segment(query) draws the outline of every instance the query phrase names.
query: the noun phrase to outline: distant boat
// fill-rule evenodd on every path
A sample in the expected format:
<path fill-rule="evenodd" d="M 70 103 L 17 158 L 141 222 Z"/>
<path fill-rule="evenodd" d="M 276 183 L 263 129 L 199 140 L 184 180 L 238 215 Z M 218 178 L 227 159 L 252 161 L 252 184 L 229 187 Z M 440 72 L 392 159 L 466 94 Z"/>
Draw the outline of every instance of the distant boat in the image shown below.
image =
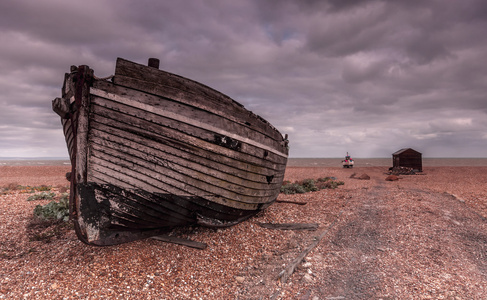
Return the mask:
<path fill-rule="evenodd" d="M 61 98 L 53 99 L 53 110 L 60 115 L 72 166 L 71 178 L 70 217 L 74 222 L 76 234 L 82 242 L 95 245 L 112 245 L 158 235 L 173 227 L 193 224 L 222 227 L 234 225 L 254 215 L 272 204 L 277 198 L 284 176 L 288 155 L 288 140 L 268 122 L 225 95 L 198 82 L 157 69 L 160 61 L 149 58 L 149 67 L 119 58 L 116 64 L 115 75 L 104 79 L 97 78 L 88 66 L 71 67 L 71 72 L 66 74 Z"/>
<path fill-rule="evenodd" d="M 342 160 L 342 164 L 344 168 L 353 168 L 354 164 L 354 161 L 349 155 L 347 151 L 347 155 L 346 155 L 344 160 Z"/>

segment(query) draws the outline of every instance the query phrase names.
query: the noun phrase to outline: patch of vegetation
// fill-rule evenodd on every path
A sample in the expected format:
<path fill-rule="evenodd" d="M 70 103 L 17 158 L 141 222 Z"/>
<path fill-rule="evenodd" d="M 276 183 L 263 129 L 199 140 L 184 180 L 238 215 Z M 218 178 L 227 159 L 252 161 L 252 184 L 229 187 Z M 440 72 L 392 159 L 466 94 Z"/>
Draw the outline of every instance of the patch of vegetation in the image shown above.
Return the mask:
<path fill-rule="evenodd" d="M 49 191 L 53 188 L 51 186 L 43 185 L 37 186 L 31 187 L 33 186 L 24 186 L 17 183 L 10 183 L 5 186 L 1 188 L 0 189 L 1 194 L 8 194 L 6 193 L 17 191 L 21 193 L 28 193 L 45 192 Z"/>
<path fill-rule="evenodd" d="M 43 185 L 39 186 L 38 186 L 31 188 L 34 190 L 43 192 L 41 191 L 49 191 L 53 188 L 51 186 Z"/>
<path fill-rule="evenodd" d="M 18 189 L 22 190 L 27 193 L 44 192 L 50 191 L 52 188 L 51 186 L 43 185 L 39 186 L 33 186 L 35 187 L 27 186 L 19 186 Z"/>
<path fill-rule="evenodd" d="M 27 232 L 30 241 L 41 241 L 47 243 L 51 242 L 52 240 L 61 238 L 68 232 L 73 229 L 73 223 L 67 222 L 69 219 L 69 194 L 65 193 L 56 201 L 54 200 L 44 205 L 38 205 L 34 208 L 33 217 L 27 226 Z"/>
<path fill-rule="evenodd" d="M 55 193 L 53 192 L 41 192 L 41 193 L 33 195 L 27 198 L 27 201 L 42 200 L 51 200 L 55 197 Z"/>
<path fill-rule="evenodd" d="M 323 178 L 318 178 L 317 180 L 311 179 L 306 179 L 301 181 L 297 181 L 293 183 L 288 181 L 284 182 L 281 187 L 280 192 L 286 194 L 296 194 L 303 193 L 312 192 L 324 189 L 334 189 L 341 185 L 345 183 L 342 181 L 336 181 L 336 178 L 332 177 L 325 177 Z"/>
<path fill-rule="evenodd" d="M 282 186 L 281 185 L 280 193 L 289 194 L 296 194 L 305 193 L 307 192 L 302 185 L 298 184 L 299 183 L 284 182 Z"/>
<path fill-rule="evenodd" d="M 34 209 L 34 217 L 43 220 L 56 220 L 69 221 L 69 194 L 63 194 L 59 201 L 52 201 L 45 205 L 37 205 Z"/>

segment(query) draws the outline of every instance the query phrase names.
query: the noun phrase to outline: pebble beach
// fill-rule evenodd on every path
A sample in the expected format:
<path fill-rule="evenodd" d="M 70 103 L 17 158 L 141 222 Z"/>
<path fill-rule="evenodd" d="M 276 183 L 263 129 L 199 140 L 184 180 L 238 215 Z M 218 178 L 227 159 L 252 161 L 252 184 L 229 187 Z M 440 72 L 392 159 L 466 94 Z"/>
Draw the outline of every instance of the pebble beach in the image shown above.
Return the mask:
<path fill-rule="evenodd" d="M 49 200 L 26 201 L 31 194 L 28 187 L 47 186 L 59 196 L 70 187 L 64 175 L 71 170 L 69 165 L 0 165 L 0 299 L 283 299 L 487 299 L 487 166 L 461 166 L 457 164 L 437 166 L 424 165 L 423 172 L 416 175 L 400 175 L 397 181 L 386 181 L 388 166 L 376 165 L 357 166 L 352 169 L 320 165 L 318 161 L 305 163 L 293 161 L 286 170 L 285 180 L 296 181 L 310 178 L 333 177 L 345 183 L 337 188 L 301 194 L 289 195 L 280 194 L 278 200 L 306 203 L 301 205 L 284 202 L 276 203 L 250 220 L 226 229 L 214 229 L 194 227 L 176 229 L 172 235 L 208 244 L 204 251 L 150 239 L 109 247 L 88 246 L 79 241 L 71 227 L 57 225 L 43 228 L 32 226 L 34 206 L 47 204 Z M 276 230 L 260 227 L 260 223 L 318 223 L 318 230 Z M 281 275 L 294 263 L 296 267 L 285 281 Z M 366 173 L 369 180 L 356 179 Z"/>

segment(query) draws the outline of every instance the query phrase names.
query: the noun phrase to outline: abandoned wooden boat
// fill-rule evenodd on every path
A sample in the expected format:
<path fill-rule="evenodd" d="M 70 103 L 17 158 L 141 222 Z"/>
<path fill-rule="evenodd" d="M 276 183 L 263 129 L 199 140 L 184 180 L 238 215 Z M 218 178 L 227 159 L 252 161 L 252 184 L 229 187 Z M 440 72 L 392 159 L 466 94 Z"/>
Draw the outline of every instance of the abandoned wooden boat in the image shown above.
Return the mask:
<path fill-rule="evenodd" d="M 96 245 L 109 245 L 122 243 L 161 234 L 173 227 L 194 224 L 209 226 L 231 226 L 249 218 L 276 201 L 283 180 L 288 154 L 288 141 L 272 125 L 227 96 L 200 83 L 158 69 L 159 60 L 149 58 L 149 67 L 118 58 L 116 65 L 115 74 L 108 79 L 97 78 L 88 66 L 71 67 L 71 72 L 66 74 L 61 98 L 53 99 L 53 110 L 60 116 L 72 165 L 71 179 L 70 212 L 79 239 L 86 243 Z"/>

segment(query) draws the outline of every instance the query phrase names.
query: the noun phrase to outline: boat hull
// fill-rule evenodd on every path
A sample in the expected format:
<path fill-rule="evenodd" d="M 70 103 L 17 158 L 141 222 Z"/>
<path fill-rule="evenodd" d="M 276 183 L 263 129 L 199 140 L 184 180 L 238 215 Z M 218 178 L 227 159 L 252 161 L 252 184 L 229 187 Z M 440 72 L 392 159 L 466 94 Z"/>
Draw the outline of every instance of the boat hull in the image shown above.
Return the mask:
<path fill-rule="evenodd" d="M 206 86 L 180 76 L 119 59 L 112 81 L 97 80 L 90 68 L 85 66 L 74 68 L 65 78 L 63 97 L 53 100 L 53 109 L 60 115 L 72 164 L 70 211 L 79 238 L 88 244 L 101 245 L 118 244 L 162 233 L 174 227 L 195 224 L 210 226 L 229 226 L 251 217 L 274 202 L 281 186 L 287 161 L 287 142 L 274 127 L 230 98 Z"/>

